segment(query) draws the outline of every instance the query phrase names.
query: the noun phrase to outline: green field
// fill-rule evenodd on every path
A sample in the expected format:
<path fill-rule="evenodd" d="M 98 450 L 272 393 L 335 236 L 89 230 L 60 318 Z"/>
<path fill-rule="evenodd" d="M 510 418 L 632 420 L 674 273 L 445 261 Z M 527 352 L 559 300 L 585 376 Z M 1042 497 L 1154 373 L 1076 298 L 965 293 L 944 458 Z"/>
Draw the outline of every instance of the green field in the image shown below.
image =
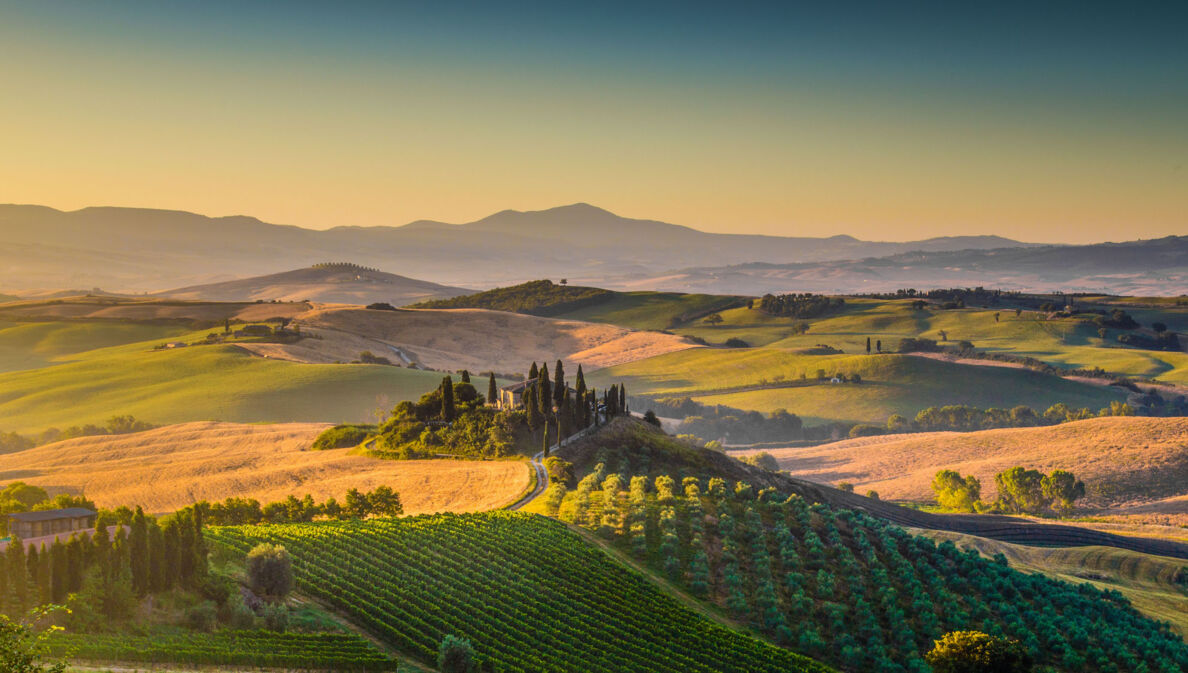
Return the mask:
<path fill-rule="evenodd" d="M 1025 311 L 1017 318 L 1013 310 L 999 309 L 914 310 L 909 300 L 847 299 L 845 307 L 827 317 L 805 320 L 772 316 L 755 309 L 740 308 L 722 312 L 723 322 L 713 327 L 702 323 L 674 331 L 720 344 L 731 338 L 738 338 L 755 347 L 802 348 L 823 344 L 852 353 L 865 353 L 866 339 L 882 340 L 884 350 L 894 350 L 901 338 L 922 336 L 940 341 L 940 331 L 945 331 L 949 341 L 970 340 L 978 350 L 1034 357 L 1054 365 L 1069 368 L 1099 368 L 1130 376 L 1155 378 L 1171 382 L 1188 382 L 1188 353 L 1152 351 L 1124 347 L 1115 340 L 1120 331 L 1111 329 L 1104 341 L 1098 336 L 1097 327 L 1086 318 L 1043 320 L 1033 311 Z M 1188 330 L 1188 310 L 1128 309 L 1144 327 L 1159 319 L 1173 330 Z M 807 322 L 810 331 L 801 335 L 794 334 L 793 325 Z"/>
<path fill-rule="evenodd" d="M 189 330 L 180 326 L 109 321 L 13 323 L 0 321 L 0 372 L 39 368 L 69 359 L 69 356 L 93 350 L 152 340 L 167 340 L 187 334 Z"/>
<path fill-rule="evenodd" d="M 704 404 L 717 404 L 767 413 L 782 408 L 813 423 L 836 421 L 882 423 L 894 412 L 910 418 L 925 407 L 960 403 L 982 408 L 1026 405 L 1041 410 L 1057 402 L 1097 410 L 1125 397 L 1122 391 L 1081 383 L 1025 369 L 965 365 L 906 355 L 814 355 L 802 349 L 700 349 L 676 352 L 591 373 L 587 379 L 600 388 L 621 381 L 633 395 L 689 396 Z M 861 376 L 862 384 L 817 382 L 818 369 L 830 377 L 837 373 Z"/>
<path fill-rule="evenodd" d="M 726 307 L 738 302 L 739 298 L 733 296 L 652 292 L 617 292 L 612 299 L 587 307 L 559 314 L 556 317 L 614 324 L 635 329 L 660 330 L 673 328 L 675 322 L 684 320 L 687 316 L 698 315 Z"/>
<path fill-rule="evenodd" d="M 259 542 L 281 543 L 292 553 L 299 589 L 335 607 L 389 645 L 424 662 L 434 659 L 440 640 L 450 634 L 470 639 L 480 657 L 501 671 L 539 671 L 717 673 L 785 673 L 829 670 L 805 658 L 722 626 L 681 605 L 637 573 L 616 562 L 558 522 L 534 515 L 506 512 L 461 515 L 446 514 L 386 520 L 209 528 L 209 538 L 244 554 Z"/>
<path fill-rule="evenodd" d="M 314 365 L 255 357 L 238 347 L 227 345 L 199 346 L 167 351 L 152 351 L 159 339 L 72 354 L 67 362 L 37 369 L 0 373 L 0 422 L 4 430 L 26 433 L 89 423 L 100 424 L 115 414 L 129 414 L 158 425 L 206 419 L 237 422 L 278 422 L 301 421 L 350 422 L 366 420 L 380 395 L 386 395 L 392 405 L 403 400 L 414 400 L 440 383 L 440 373 L 376 365 Z M 175 335 L 186 342 L 200 338 L 205 332 Z M 25 339 L 24 344 L 40 343 L 33 339 Z"/>

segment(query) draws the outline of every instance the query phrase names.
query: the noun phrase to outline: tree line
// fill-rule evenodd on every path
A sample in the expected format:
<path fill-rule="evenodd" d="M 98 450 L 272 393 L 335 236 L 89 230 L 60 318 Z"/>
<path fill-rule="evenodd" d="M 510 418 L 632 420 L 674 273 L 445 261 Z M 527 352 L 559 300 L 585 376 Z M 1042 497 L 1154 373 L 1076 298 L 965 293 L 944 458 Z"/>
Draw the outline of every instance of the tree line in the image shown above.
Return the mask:
<path fill-rule="evenodd" d="M 1067 514 L 1073 510 L 1075 501 L 1083 497 L 1086 491 L 1085 485 L 1070 472 L 1057 469 L 1047 475 L 1037 470 L 1016 466 L 995 475 L 997 498 L 991 502 L 981 501 L 981 482 L 973 475 L 963 476 L 952 470 L 942 470 L 937 473 L 931 485 L 938 504 L 944 509 L 962 512 L 992 512 L 1010 514 L 1024 514 L 1040 516 Z"/>
<path fill-rule="evenodd" d="M 15 452 L 42 445 L 73 438 L 87 436 L 118 435 L 150 430 L 160 426 L 139 420 L 130 415 L 117 415 L 108 419 L 104 425 L 87 424 L 68 427 L 64 430 L 56 427 L 49 428 L 35 436 L 27 436 L 12 432 L 0 432 L 0 454 Z"/>
<path fill-rule="evenodd" d="M 966 405 L 931 406 L 921 410 L 911 420 L 899 414 L 891 414 L 884 425 L 860 424 L 852 427 L 849 434 L 853 437 L 916 432 L 950 431 L 969 432 L 988 429 L 1048 426 L 1092 418 L 1136 415 L 1136 410 L 1127 403 L 1113 400 L 1110 405 L 1095 412 L 1087 408 L 1074 408 L 1062 403 L 1054 404 L 1041 413 L 1025 405 L 1019 405 L 1009 409 L 1001 408 L 981 409 Z"/>
<path fill-rule="evenodd" d="M 759 310 L 775 316 L 798 318 L 812 318 L 821 316 L 838 309 L 844 305 L 845 301 L 839 297 L 830 297 L 808 293 L 775 295 L 769 293 L 760 298 L 758 304 Z"/>

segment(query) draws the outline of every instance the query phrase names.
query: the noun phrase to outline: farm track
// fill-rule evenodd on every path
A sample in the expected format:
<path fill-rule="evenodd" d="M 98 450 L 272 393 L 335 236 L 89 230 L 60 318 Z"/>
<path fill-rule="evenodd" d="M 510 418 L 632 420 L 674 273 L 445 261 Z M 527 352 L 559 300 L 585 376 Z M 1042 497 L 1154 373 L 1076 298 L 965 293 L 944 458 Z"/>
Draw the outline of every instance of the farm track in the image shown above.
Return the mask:
<path fill-rule="evenodd" d="M 967 514 L 936 514 L 920 511 L 846 492 L 791 477 L 783 477 L 795 491 L 810 499 L 841 507 L 861 510 L 900 526 L 957 532 L 1022 545 L 1052 547 L 1106 546 L 1160 556 L 1188 559 L 1188 544 L 1158 539 L 1117 535 L 1096 530 L 1059 524 L 1036 523 L 1028 520 L 1008 516 Z"/>

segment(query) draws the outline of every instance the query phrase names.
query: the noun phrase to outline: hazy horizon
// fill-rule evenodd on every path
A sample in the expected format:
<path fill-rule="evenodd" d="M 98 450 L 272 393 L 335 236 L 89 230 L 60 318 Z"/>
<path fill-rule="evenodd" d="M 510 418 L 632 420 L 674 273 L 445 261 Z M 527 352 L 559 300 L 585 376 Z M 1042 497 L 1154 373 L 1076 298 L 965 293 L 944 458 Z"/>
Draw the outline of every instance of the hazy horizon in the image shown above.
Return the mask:
<path fill-rule="evenodd" d="M 362 2 L 323 6 L 307 3 L 95 4 L 3 3 L 0 55 L 15 66 L 0 73 L 10 104 L 0 110 L 0 124 L 10 131 L 0 166 L 0 201 L 44 204 L 67 210 L 105 204 L 251 216 L 306 227 L 397 225 L 423 218 L 465 223 L 504 209 L 528 210 L 585 201 L 624 215 L 677 223 L 706 231 L 801 236 L 851 235 L 866 240 L 912 240 L 937 236 L 989 234 L 1030 241 L 1079 242 L 1157 237 L 1188 231 L 1188 76 L 1184 5 L 1125 7 L 1104 4 L 1000 5 L 983 10 L 940 5 L 913 12 L 871 3 L 849 11 L 758 4 L 740 13 L 700 5 L 582 8 L 507 6 L 416 7 Z"/>

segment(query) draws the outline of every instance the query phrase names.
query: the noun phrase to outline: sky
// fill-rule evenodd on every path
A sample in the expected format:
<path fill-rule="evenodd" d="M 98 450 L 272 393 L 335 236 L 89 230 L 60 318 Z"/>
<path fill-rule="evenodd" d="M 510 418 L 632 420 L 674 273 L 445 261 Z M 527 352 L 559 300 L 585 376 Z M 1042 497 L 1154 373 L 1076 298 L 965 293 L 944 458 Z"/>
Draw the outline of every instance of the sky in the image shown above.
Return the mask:
<path fill-rule="evenodd" d="M 847 234 L 872 240 L 910 240 L 941 235 L 994 234 L 1031 241 L 1092 242 L 1188 233 L 1188 3 L 866 3 L 666 3 L 248 2 L 0 1 L 0 202 L 42 204 L 66 210 L 102 205 L 181 209 L 214 216 L 236 214 L 307 227 L 398 225 L 421 218 L 464 223 L 503 209 L 532 210 L 585 201 L 623 215 L 678 223 L 709 231 L 804 236 Z"/>

